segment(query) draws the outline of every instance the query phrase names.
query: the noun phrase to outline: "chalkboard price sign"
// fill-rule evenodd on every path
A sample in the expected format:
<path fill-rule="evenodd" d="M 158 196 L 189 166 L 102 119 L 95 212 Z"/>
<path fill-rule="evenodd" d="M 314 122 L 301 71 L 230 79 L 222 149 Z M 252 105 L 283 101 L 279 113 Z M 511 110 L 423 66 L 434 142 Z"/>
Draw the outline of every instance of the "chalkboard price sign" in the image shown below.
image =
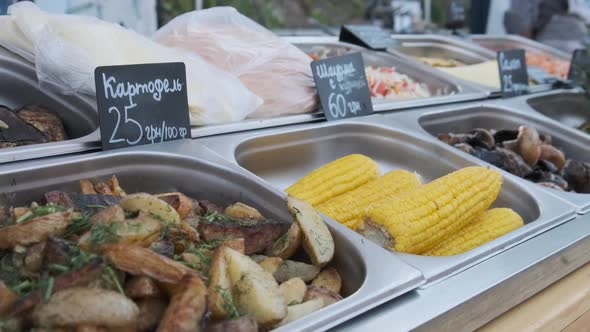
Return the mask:
<path fill-rule="evenodd" d="M 572 81 L 573 84 L 580 85 L 584 85 L 590 75 L 590 57 L 588 51 L 585 49 L 576 49 L 573 53 L 569 70 L 568 75 L 568 80 Z"/>
<path fill-rule="evenodd" d="M 528 79 L 527 68 L 525 58 L 525 51 L 521 49 L 517 49 L 513 50 L 497 51 L 497 57 L 501 86 L 502 96 L 507 97 L 516 96 L 524 94 L 528 92 Z"/>
<path fill-rule="evenodd" d="M 333 57 L 327 59 L 314 61 L 311 64 L 313 75 L 320 98 L 321 105 L 324 113 L 328 121 L 358 116 L 369 115 L 373 113 L 373 109 L 362 57 L 360 53 L 354 53 L 343 56 Z"/>
<path fill-rule="evenodd" d="M 95 74 L 96 94 L 102 145 L 103 149 L 107 150 L 130 146 L 155 143 L 186 138 L 190 138 L 190 125 L 188 109 L 185 64 L 181 63 L 160 63 L 156 64 L 146 64 L 96 67 Z"/>
<path fill-rule="evenodd" d="M 339 39 L 340 41 L 358 45 L 375 50 L 386 50 L 387 48 L 399 44 L 396 40 L 391 37 L 391 33 L 377 26 L 365 25 L 345 25 L 341 27 Z"/>

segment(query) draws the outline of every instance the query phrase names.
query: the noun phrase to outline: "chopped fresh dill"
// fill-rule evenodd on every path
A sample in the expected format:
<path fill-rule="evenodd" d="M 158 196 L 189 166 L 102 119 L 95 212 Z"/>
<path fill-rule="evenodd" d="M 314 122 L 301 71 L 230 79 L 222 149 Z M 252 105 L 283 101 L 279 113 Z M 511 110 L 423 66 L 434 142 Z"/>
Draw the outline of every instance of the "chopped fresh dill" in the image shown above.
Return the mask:
<path fill-rule="evenodd" d="M 48 301 L 52 294 L 54 286 L 55 279 L 53 277 L 49 277 L 47 280 L 45 290 L 43 294 L 43 301 L 46 302 Z"/>
<path fill-rule="evenodd" d="M 38 206 L 33 208 L 29 211 L 21 216 L 16 220 L 16 223 L 20 223 L 39 217 L 54 213 L 60 212 L 65 210 L 64 207 L 54 203 L 50 203 L 43 206 Z"/>
<path fill-rule="evenodd" d="M 236 319 L 242 316 L 236 305 L 234 304 L 233 299 L 228 289 L 221 287 L 218 285 L 215 286 L 215 291 L 219 293 L 221 295 L 223 303 L 223 308 L 227 315 L 229 319 Z"/>
<path fill-rule="evenodd" d="M 85 206 L 88 208 L 94 208 L 101 209 L 105 209 L 108 207 L 104 205 L 93 204 L 89 204 Z"/>
<path fill-rule="evenodd" d="M 125 293 L 119 280 L 114 269 L 109 265 L 107 265 L 104 269 L 104 273 L 106 274 L 106 278 L 108 282 L 113 284 L 113 285 L 120 294 L 125 295 Z"/>
<path fill-rule="evenodd" d="M 230 224 L 242 226 L 255 226 L 258 222 L 257 220 L 245 219 L 235 218 L 221 213 L 215 212 L 208 212 L 204 217 L 209 223 Z"/>
<path fill-rule="evenodd" d="M 106 244 L 117 242 L 119 236 L 117 232 L 120 224 L 116 222 L 110 223 L 97 223 L 93 225 L 90 231 L 90 236 L 89 241 L 93 249 L 101 245 Z"/>
<path fill-rule="evenodd" d="M 79 234 L 89 229 L 92 225 L 90 221 L 90 215 L 86 213 L 84 213 L 80 215 L 73 218 L 72 217 L 72 222 L 66 229 L 64 233 L 63 237 L 66 238 L 72 235 Z"/>

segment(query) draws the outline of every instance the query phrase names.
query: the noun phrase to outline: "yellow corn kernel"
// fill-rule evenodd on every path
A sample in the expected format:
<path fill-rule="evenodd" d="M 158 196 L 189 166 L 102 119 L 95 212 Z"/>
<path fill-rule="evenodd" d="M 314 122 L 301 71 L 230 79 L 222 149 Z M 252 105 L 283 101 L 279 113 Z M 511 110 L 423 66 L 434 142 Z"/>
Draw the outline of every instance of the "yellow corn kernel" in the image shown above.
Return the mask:
<path fill-rule="evenodd" d="M 318 210 L 352 229 L 356 229 L 361 222 L 366 210 L 369 206 L 385 199 L 390 198 L 401 192 L 417 188 L 421 183 L 419 176 L 417 174 L 403 170 L 393 170 L 355 189 L 332 198 L 317 206 Z"/>
<path fill-rule="evenodd" d="M 370 207 L 367 213 L 367 226 L 379 228 L 388 241 L 387 245 L 392 249 L 401 252 L 421 254 L 447 239 L 473 220 L 487 209 L 495 200 L 500 190 L 502 178 L 499 172 L 483 167 L 467 167 L 442 177 L 408 192 L 402 193 L 392 198 L 381 202 Z"/>
<path fill-rule="evenodd" d="M 470 250 L 501 236 L 511 231 L 524 225 L 523 219 L 514 210 L 507 208 L 495 208 L 487 211 L 480 215 L 472 222 L 443 242 L 437 245 L 424 253 L 424 255 L 435 256 L 446 256 L 459 254 Z"/>
<path fill-rule="evenodd" d="M 286 193 L 305 201 L 314 206 L 322 203 L 333 197 L 337 196 L 360 186 L 377 177 L 379 172 L 376 162 L 366 156 L 359 154 L 352 154 L 335 160 L 316 169 L 308 174 L 286 189 Z"/>

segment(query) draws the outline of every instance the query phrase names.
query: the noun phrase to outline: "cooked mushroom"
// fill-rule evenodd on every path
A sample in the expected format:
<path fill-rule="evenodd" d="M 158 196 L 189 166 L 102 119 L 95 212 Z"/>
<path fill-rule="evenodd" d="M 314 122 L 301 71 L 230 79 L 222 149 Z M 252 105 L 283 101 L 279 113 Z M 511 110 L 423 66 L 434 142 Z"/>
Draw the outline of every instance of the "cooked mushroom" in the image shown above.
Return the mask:
<path fill-rule="evenodd" d="M 480 146 L 484 147 L 488 149 L 493 149 L 495 145 L 495 141 L 494 137 L 490 131 L 486 129 L 482 128 L 475 128 L 471 133 L 472 137 L 470 141 L 470 142 L 472 146 Z"/>
<path fill-rule="evenodd" d="M 553 163 L 547 160 L 541 159 L 540 159 L 535 167 L 535 169 L 540 169 L 540 170 L 552 173 L 558 173 L 559 170 L 558 169 Z"/>
<path fill-rule="evenodd" d="M 493 134 L 495 142 L 498 145 L 502 145 L 503 142 L 517 139 L 518 135 L 518 131 L 516 130 L 509 130 L 503 129 L 505 130 L 499 130 L 497 131 Z"/>
<path fill-rule="evenodd" d="M 551 145 L 547 144 L 542 144 L 540 150 L 540 159 L 549 161 L 556 166 L 558 170 L 562 168 L 565 164 L 566 159 L 564 153 L 558 149 Z"/>
<path fill-rule="evenodd" d="M 561 172 L 561 174 L 564 178 L 576 192 L 581 193 L 590 193 L 590 164 L 574 160 L 567 160 L 567 161 Z"/>
<path fill-rule="evenodd" d="M 529 174 L 526 178 L 536 183 L 553 183 L 562 188 L 562 189 L 567 191 L 569 187 L 568 183 L 565 179 L 558 175 L 552 173 L 546 172 L 540 170 L 536 170 Z"/>
<path fill-rule="evenodd" d="M 518 153 L 529 166 L 534 166 L 539 159 L 541 151 L 541 141 L 538 133 L 536 129 L 531 127 L 524 126 L 520 126 L 519 129 L 517 138 L 515 140 L 505 141 L 503 143 L 503 147 L 514 152 Z"/>
<path fill-rule="evenodd" d="M 463 143 L 467 143 L 467 145 L 469 141 L 472 137 L 472 135 L 468 134 L 459 134 L 450 133 L 446 134 L 440 134 L 436 137 L 440 140 L 450 145 L 454 145 Z"/>

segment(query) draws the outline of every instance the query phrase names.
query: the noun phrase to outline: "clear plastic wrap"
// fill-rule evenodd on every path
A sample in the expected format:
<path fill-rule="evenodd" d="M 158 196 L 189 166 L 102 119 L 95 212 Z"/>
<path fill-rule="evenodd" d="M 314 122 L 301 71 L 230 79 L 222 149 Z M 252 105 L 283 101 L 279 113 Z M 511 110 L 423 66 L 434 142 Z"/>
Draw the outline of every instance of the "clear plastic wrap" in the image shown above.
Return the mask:
<path fill-rule="evenodd" d="M 241 120 L 258 108 L 263 101 L 250 91 L 234 76 L 212 65 L 197 55 L 183 50 L 163 46 L 132 31 L 115 24 L 84 16 L 46 14 L 29 2 L 21 2 L 9 7 L 10 17 L 21 32 L 21 36 L 30 42 L 34 49 L 34 56 L 37 73 L 40 84 L 64 94 L 80 93 L 87 94 L 95 94 L 94 71 L 97 66 L 145 63 L 176 62 L 185 62 L 186 69 L 188 96 L 191 125 L 199 125 L 237 121 Z M 12 42 L 8 38 L 0 37 L 0 43 L 7 48 L 13 50 L 18 43 Z"/>
<path fill-rule="evenodd" d="M 210 9 L 187 13 L 177 17 L 155 33 L 154 39 L 164 45 L 184 48 L 195 52 L 211 63 L 222 69 L 237 75 L 248 88 L 264 100 L 263 105 L 249 117 L 269 117 L 278 115 L 309 112 L 317 108 L 317 98 L 310 66 L 311 59 L 305 53 L 252 20 L 244 16 L 232 7 L 215 7 Z"/>

